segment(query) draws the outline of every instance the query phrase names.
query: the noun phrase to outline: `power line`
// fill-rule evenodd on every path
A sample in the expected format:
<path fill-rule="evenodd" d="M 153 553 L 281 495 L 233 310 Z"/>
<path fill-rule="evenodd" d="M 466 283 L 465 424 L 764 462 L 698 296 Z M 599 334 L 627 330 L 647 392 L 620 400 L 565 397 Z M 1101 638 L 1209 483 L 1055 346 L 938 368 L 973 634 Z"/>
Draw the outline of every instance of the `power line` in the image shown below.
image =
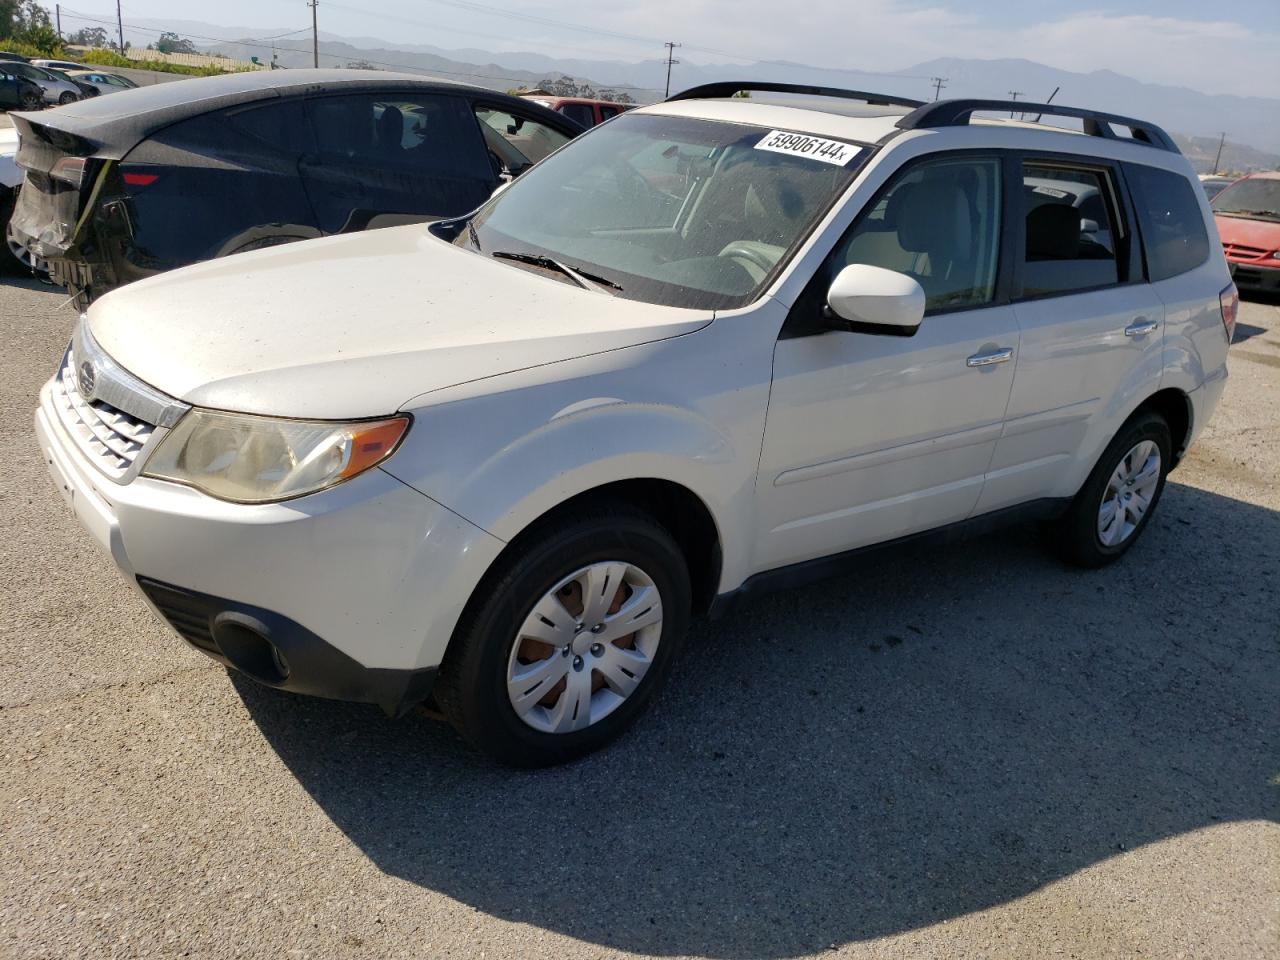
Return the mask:
<path fill-rule="evenodd" d="M 528 78 L 484 74 L 467 71 L 455 71 L 433 68 L 427 68 L 396 62 L 367 59 L 363 62 L 376 66 L 387 67 L 430 76 L 447 76 L 517 83 L 524 83 Z M 301 48 L 293 48 L 272 43 L 262 43 L 255 39 L 233 39 L 186 33 L 187 38 L 223 44 L 229 44 L 294 53 L 307 54 L 314 51 Z M 113 21 L 65 9 L 68 18 L 98 24 L 109 24 Z M 644 90 L 651 89 L 629 84 L 608 84 L 603 89 L 618 90 Z M 167 31 L 130 24 L 130 29 L 139 32 L 161 35 Z M 347 55 L 320 52 L 319 56 L 341 61 L 348 59 Z M 304 28 L 293 33 L 302 32 L 311 28 Z"/>

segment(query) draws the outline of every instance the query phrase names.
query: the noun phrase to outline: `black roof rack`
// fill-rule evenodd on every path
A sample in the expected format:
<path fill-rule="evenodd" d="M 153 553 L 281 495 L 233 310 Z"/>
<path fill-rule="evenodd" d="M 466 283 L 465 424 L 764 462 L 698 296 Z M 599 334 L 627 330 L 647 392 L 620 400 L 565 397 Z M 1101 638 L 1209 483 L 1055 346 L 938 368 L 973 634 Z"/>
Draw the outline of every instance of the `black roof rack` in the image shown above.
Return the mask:
<path fill-rule="evenodd" d="M 696 99 L 728 98 L 741 91 L 769 92 L 828 97 L 861 101 L 871 105 L 916 108 L 923 106 L 923 101 L 890 95 L 828 87 L 763 81 L 722 81 L 695 86 L 667 98 L 667 102 Z"/>
<path fill-rule="evenodd" d="M 1111 128 L 1111 124 L 1128 128 L 1133 140 L 1174 153 L 1179 152 L 1176 145 L 1166 132 L 1157 125 L 1142 120 L 1086 109 L 1066 106 L 1018 101 L 971 99 L 951 99 L 923 105 L 898 121 L 895 126 L 905 130 L 968 125 L 974 112 L 1008 112 L 1012 114 L 1033 114 L 1059 116 L 1082 119 L 1084 132 L 1091 136 L 1113 139 L 1121 139 Z"/>

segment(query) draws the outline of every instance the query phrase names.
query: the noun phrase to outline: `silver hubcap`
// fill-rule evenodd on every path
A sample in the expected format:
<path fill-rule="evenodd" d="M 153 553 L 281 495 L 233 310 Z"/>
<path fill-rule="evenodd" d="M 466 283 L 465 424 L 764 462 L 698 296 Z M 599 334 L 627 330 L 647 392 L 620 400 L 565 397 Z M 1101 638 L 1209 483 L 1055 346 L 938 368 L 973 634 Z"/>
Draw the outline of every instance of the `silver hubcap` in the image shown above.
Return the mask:
<path fill-rule="evenodd" d="M 523 722 L 544 733 L 564 733 L 584 729 L 609 715 L 637 689 L 651 665 L 661 638 L 663 615 L 661 597 L 652 579 L 641 568 L 621 561 L 607 561 L 583 567 L 560 582 L 536 603 L 517 633 L 508 662 L 507 686 L 510 703 Z"/>
<path fill-rule="evenodd" d="M 1104 546 L 1116 546 L 1127 540 L 1133 533 L 1150 507 L 1159 482 L 1161 470 L 1161 457 L 1159 448 L 1153 441 L 1145 440 L 1136 445 L 1121 459 L 1106 488 L 1099 509 L 1097 527 L 1098 538 Z"/>

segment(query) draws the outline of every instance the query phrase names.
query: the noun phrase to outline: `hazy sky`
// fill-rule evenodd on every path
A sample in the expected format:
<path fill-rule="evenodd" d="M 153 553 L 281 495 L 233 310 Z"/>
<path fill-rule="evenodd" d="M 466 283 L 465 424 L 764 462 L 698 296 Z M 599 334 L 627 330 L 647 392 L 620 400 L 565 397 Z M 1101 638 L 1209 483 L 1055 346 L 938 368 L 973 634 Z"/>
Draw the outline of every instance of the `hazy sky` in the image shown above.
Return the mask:
<path fill-rule="evenodd" d="M 321 32 L 454 49 L 468 47 L 494 51 L 527 50 L 562 57 L 639 60 L 660 58 L 664 39 L 683 42 L 679 55 L 693 61 L 781 59 L 821 66 L 890 71 L 938 57 L 994 58 L 1020 57 L 1079 72 L 1109 69 L 1147 81 L 1183 85 L 1206 92 L 1280 97 L 1280 0 L 1236 0 L 1217 4 L 1200 0 L 1126 0 L 1077 8 L 1060 0 L 993 0 L 977 4 L 939 0 L 804 0 L 788 3 L 760 0 L 649 0 L 618 4 L 553 2 L 519 3 L 509 0 L 319 0 Z M 310 11 L 303 0 L 122 0 L 123 18 L 190 20 L 254 29 L 259 37 L 294 29 L 309 31 Z M 74 19 L 76 12 L 114 20 L 111 0 L 75 0 L 63 6 L 64 30 L 90 24 Z M 307 32 L 277 42 L 306 47 Z M 577 30 L 545 20 L 580 25 Z"/>

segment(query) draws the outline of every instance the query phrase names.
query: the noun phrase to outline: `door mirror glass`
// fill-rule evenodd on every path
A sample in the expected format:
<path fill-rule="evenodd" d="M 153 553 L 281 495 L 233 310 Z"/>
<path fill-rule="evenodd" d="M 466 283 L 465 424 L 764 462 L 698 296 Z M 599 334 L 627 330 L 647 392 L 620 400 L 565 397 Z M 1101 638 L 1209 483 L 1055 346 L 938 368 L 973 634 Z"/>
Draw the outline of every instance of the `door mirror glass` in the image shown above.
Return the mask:
<path fill-rule="evenodd" d="M 827 299 L 832 327 L 836 329 L 906 336 L 914 335 L 923 318 L 926 304 L 926 294 L 920 283 L 912 277 L 880 267 L 864 264 L 853 264 L 843 268 L 830 286 Z"/>

